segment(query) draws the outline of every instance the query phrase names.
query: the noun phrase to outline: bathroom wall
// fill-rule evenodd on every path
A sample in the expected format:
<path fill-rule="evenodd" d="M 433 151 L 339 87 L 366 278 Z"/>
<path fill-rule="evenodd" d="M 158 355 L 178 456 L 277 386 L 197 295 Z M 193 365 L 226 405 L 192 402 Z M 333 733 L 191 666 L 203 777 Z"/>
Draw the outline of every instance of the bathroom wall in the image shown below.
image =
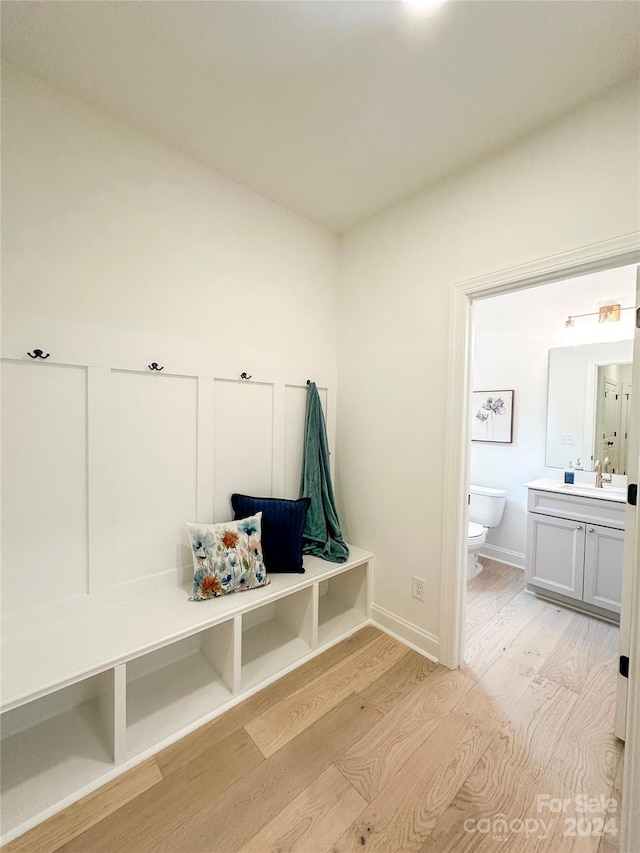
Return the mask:
<path fill-rule="evenodd" d="M 489 531 L 483 554 L 524 568 L 527 490 L 521 484 L 541 476 L 560 477 L 561 469 L 545 467 L 548 354 L 550 348 L 633 338 L 634 311 L 622 312 L 621 322 L 600 324 L 595 317 L 576 319 L 574 328 L 567 330 L 564 325 L 567 316 L 596 311 L 601 305 L 617 303 L 627 307 L 635 304 L 635 265 L 478 301 L 473 308 L 472 386 L 474 390 L 514 389 L 514 428 L 512 445 L 472 442 L 470 478 L 473 483 L 507 489 L 507 502 L 501 527 Z"/>

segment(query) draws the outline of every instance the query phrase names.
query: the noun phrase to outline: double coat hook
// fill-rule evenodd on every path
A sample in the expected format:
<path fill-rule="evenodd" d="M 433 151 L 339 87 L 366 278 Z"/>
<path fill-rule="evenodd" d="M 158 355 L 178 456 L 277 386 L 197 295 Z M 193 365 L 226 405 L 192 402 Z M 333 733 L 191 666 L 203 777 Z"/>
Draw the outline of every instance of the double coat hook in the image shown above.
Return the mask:
<path fill-rule="evenodd" d="M 148 364 L 148 369 L 152 371 L 162 371 L 164 368 L 164 366 L 158 366 L 158 363 L 154 362 L 152 362 L 149 366 Z"/>
<path fill-rule="evenodd" d="M 48 358 L 51 353 L 43 354 L 43 350 L 39 349 L 34 349 L 34 353 L 28 352 L 27 354 L 30 358 L 35 359 L 39 358 L 44 359 Z"/>
<path fill-rule="evenodd" d="M 252 377 L 252 375 L 248 375 L 246 372 L 242 372 L 240 376 L 240 379 L 245 380 L 250 380 Z"/>

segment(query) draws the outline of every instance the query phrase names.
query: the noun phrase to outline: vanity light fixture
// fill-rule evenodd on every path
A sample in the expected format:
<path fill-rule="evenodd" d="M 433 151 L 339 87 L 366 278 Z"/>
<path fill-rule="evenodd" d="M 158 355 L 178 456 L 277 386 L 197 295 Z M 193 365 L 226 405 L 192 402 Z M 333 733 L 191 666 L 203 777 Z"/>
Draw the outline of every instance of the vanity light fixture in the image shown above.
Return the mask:
<path fill-rule="evenodd" d="M 599 322 L 619 321 L 621 308 L 620 304 L 611 304 L 613 305 L 604 306 L 599 309 Z"/>
<path fill-rule="evenodd" d="M 574 319 L 590 316 L 598 316 L 599 323 L 620 321 L 622 311 L 635 310 L 633 306 L 624 308 L 619 304 L 611 304 L 600 308 L 598 312 L 590 312 L 577 315 L 569 315 L 565 323 L 565 328 L 570 328 L 574 326 Z"/>

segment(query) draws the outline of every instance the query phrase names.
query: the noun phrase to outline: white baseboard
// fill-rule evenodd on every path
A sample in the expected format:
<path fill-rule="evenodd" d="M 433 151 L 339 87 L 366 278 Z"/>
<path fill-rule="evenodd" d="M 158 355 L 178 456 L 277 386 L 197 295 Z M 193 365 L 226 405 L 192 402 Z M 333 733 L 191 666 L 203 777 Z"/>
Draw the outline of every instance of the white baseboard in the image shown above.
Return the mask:
<path fill-rule="evenodd" d="M 495 560 L 524 570 L 525 566 L 525 554 L 485 543 L 480 551 L 480 555 L 492 560 Z"/>
<path fill-rule="evenodd" d="M 370 615 L 373 624 L 394 638 L 435 662 L 439 662 L 439 638 L 428 632 L 375 604 L 371 604 Z"/>

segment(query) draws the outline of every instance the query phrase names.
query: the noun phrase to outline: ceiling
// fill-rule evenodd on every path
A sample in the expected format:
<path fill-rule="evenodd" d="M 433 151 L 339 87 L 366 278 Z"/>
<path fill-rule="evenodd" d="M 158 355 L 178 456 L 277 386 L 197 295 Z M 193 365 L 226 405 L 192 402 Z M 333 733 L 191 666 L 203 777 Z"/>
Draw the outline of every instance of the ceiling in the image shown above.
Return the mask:
<path fill-rule="evenodd" d="M 457 0 L 419 18 L 397 0 L 244 0 L 139 0 L 133 3 L 116 0 L 3 0 L 2 5 L 2 43 L 3 57 L 333 232 L 340 233 L 453 172 L 466 166 L 639 73 L 640 3 L 630 0 Z"/>

